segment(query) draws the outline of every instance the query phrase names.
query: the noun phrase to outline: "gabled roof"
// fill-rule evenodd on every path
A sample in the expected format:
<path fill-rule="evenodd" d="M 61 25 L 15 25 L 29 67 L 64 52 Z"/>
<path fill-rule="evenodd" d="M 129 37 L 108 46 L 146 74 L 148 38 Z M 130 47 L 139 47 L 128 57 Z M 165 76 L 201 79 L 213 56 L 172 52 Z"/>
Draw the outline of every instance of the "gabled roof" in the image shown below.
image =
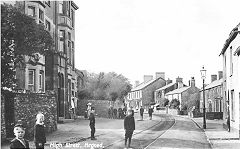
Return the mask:
<path fill-rule="evenodd" d="M 156 91 L 160 91 L 168 88 L 176 84 L 177 83 L 172 83 L 168 84 L 156 90 Z"/>
<path fill-rule="evenodd" d="M 177 89 L 176 89 L 172 91 L 167 93 L 166 95 L 179 94 L 185 91 L 190 88 L 189 85 L 188 87 L 184 87 Z"/>
<path fill-rule="evenodd" d="M 239 25 L 240 27 L 240 22 L 230 33 L 230 34 L 227 40 L 226 40 L 222 50 L 219 56 L 223 54 L 224 54 L 231 42 L 235 39 L 239 32 L 238 29 Z"/>
<path fill-rule="evenodd" d="M 218 80 L 216 80 L 214 81 L 205 87 L 205 89 L 209 89 L 214 87 L 219 86 L 222 84 L 223 80 L 222 78 Z"/>
<path fill-rule="evenodd" d="M 137 91 L 142 89 L 148 86 L 158 80 L 161 79 L 165 81 L 165 80 L 160 77 L 160 78 L 150 80 L 150 81 L 144 83 L 144 82 L 139 85 L 131 90 L 132 91 Z"/>

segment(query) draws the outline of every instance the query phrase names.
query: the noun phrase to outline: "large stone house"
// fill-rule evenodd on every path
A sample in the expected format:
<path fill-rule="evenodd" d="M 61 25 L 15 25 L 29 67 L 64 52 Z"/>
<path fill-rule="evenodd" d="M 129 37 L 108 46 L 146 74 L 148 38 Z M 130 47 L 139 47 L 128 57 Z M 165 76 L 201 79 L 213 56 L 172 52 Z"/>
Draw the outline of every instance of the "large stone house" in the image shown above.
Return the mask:
<path fill-rule="evenodd" d="M 223 73 L 222 71 L 218 71 L 219 75 L 217 79 L 217 75 L 211 75 L 211 83 L 206 86 L 205 87 L 205 102 L 206 112 L 223 112 L 223 106 L 222 102 L 223 98 L 222 93 L 222 88 L 223 78 L 222 80 Z M 200 93 L 200 110 L 202 113 L 203 109 L 203 91 L 201 88 Z"/>
<path fill-rule="evenodd" d="M 163 72 L 157 72 L 156 74 L 156 78 L 154 79 L 152 75 L 144 75 L 144 82 L 138 85 L 138 84 L 134 87 L 128 95 L 125 101 L 128 107 L 131 106 L 135 109 L 139 109 L 140 106 L 148 107 L 150 104 L 154 104 L 154 91 L 157 89 L 162 87 L 166 85 L 165 77 L 165 73 Z"/>
<path fill-rule="evenodd" d="M 54 91 L 57 96 L 58 117 L 69 118 L 69 109 L 71 105 L 70 100 L 74 97 L 76 97 L 77 89 L 77 77 L 75 69 L 75 55 L 74 57 L 75 49 L 75 12 L 79 7 L 72 1 L 16 1 L 15 6 L 19 8 L 22 12 L 31 17 L 38 23 L 45 25 L 46 30 L 48 30 L 52 36 L 54 41 L 55 47 L 55 53 L 49 56 L 44 56 L 37 54 L 33 57 L 25 57 L 27 64 L 24 66 L 19 66 L 17 71 L 18 89 L 39 93 L 44 93 L 48 90 Z M 36 58 L 39 59 L 37 63 L 35 62 Z"/>
<path fill-rule="evenodd" d="M 169 104 L 173 99 L 177 99 L 180 103 L 179 107 L 181 111 L 182 109 L 187 110 L 185 109 L 184 109 L 187 104 L 191 102 L 193 102 L 199 100 L 199 90 L 195 85 L 195 80 L 193 76 L 190 81 L 190 86 L 184 86 L 182 85 L 180 86 L 176 89 L 167 93 L 165 96 L 169 101 Z M 191 107 L 186 107 L 189 108 Z"/>
<path fill-rule="evenodd" d="M 226 126 L 227 117 L 230 117 L 230 125 L 231 131 L 233 131 L 237 132 L 239 137 L 240 127 L 240 76 L 240 57 L 239 59 L 240 53 L 240 37 L 239 33 L 240 29 L 240 24 L 238 24 L 230 33 L 230 34 L 223 47 L 220 54 L 222 56 L 223 60 L 223 112 L 224 126 Z"/>

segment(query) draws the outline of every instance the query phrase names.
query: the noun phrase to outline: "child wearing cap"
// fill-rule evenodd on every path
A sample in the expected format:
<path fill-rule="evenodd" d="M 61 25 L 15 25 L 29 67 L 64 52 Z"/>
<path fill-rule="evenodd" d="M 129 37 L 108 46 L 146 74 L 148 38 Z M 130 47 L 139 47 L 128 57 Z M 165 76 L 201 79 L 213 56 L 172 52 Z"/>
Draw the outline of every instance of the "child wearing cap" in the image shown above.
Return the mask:
<path fill-rule="evenodd" d="M 29 149 L 29 143 L 25 138 L 24 140 L 25 130 L 22 125 L 18 124 L 16 126 L 15 124 L 14 130 L 14 134 L 16 137 L 11 141 L 10 145 L 10 149 L 25 149 L 23 148 Z"/>
<path fill-rule="evenodd" d="M 38 113 L 36 117 L 37 121 L 36 119 L 36 123 L 34 127 L 34 140 L 36 148 L 37 149 L 44 149 L 44 143 L 46 143 L 46 140 L 44 126 L 44 115 L 42 113 Z"/>
<path fill-rule="evenodd" d="M 90 113 L 89 119 L 90 121 L 89 125 L 91 130 L 91 140 L 96 140 L 95 135 L 94 137 L 95 131 L 95 116 L 94 115 L 95 111 L 94 107 L 92 107 Z"/>
<path fill-rule="evenodd" d="M 132 135 L 134 130 L 135 130 L 135 121 L 134 117 L 132 113 L 133 113 L 133 110 L 131 109 L 128 110 L 128 114 L 125 118 L 124 121 L 125 137 L 125 147 L 127 147 L 127 139 L 128 141 L 128 147 L 130 147 Z"/>

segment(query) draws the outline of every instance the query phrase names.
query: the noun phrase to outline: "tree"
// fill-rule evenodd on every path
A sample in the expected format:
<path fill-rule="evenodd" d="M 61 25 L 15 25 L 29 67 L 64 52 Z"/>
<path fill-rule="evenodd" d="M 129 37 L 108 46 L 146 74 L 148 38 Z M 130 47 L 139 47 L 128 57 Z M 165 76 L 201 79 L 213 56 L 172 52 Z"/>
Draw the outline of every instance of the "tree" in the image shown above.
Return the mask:
<path fill-rule="evenodd" d="M 53 40 L 49 32 L 45 30 L 44 25 L 37 24 L 34 19 L 20 12 L 17 8 L 11 5 L 5 4 L 1 4 L 1 81 L 1 90 L 10 90 L 14 89 L 16 82 L 15 76 L 15 72 L 16 68 L 20 63 L 25 65 L 24 56 L 29 56 L 35 59 L 36 61 L 39 60 L 35 53 L 38 53 L 44 55 L 50 54 L 53 50 Z"/>
<path fill-rule="evenodd" d="M 86 81 L 86 88 L 84 91 L 80 92 L 79 93 L 78 97 L 82 99 L 85 98 L 92 98 L 98 100 L 108 100 L 115 101 L 118 99 L 122 100 L 122 102 L 124 98 L 128 93 L 131 89 L 131 85 L 128 80 L 127 78 L 120 74 L 120 75 L 114 72 L 104 73 L 102 72 L 98 74 L 92 73 L 88 73 Z M 86 94 L 86 93 L 90 93 L 91 94 Z"/>
<path fill-rule="evenodd" d="M 179 100 L 175 99 L 173 99 L 170 103 L 170 107 L 175 109 L 179 108 L 180 103 Z"/>

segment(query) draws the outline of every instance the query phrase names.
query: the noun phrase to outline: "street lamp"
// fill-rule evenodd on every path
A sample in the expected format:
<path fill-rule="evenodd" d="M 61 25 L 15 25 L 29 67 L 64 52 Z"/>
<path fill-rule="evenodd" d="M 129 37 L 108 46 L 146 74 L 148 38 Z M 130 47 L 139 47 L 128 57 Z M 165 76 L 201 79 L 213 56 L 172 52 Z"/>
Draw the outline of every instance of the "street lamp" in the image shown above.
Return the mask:
<path fill-rule="evenodd" d="M 205 86 L 204 86 L 206 75 L 206 69 L 205 71 L 204 67 L 203 65 L 202 70 L 200 70 L 202 79 L 203 79 L 203 129 L 206 129 L 206 115 L 205 100 Z"/>

